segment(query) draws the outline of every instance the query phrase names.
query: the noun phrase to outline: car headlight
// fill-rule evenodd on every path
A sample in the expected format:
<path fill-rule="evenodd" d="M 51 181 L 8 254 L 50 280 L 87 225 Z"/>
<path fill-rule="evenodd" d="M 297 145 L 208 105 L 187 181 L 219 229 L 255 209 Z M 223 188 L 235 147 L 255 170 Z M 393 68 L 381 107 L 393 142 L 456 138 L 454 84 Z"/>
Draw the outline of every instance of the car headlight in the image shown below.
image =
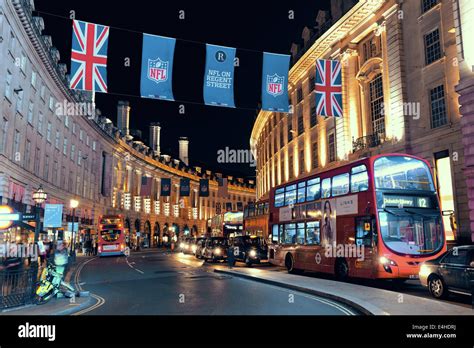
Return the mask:
<path fill-rule="evenodd" d="M 422 264 L 420 268 L 419 275 L 421 277 L 426 277 L 430 274 L 430 270 L 428 266 L 424 264 Z"/>
<path fill-rule="evenodd" d="M 382 265 L 386 265 L 397 266 L 397 263 L 394 261 L 389 259 L 384 256 L 381 256 L 379 260 Z"/>
<path fill-rule="evenodd" d="M 219 255 L 221 254 L 221 249 L 220 248 L 216 248 L 214 251 L 214 254 Z"/>
<path fill-rule="evenodd" d="M 249 256 L 254 258 L 255 257 L 257 256 L 257 252 L 254 250 L 250 250 L 249 255 Z"/>
<path fill-rule="evenodd" d="M 197 249 L 196 245 L 193 245 L 191 248 L 194 253 Z"/>
<path fill-rule="evenodd" d="M 184 243 L 181 243 L 180 246 L 180 248 L 184 248 Z"/>

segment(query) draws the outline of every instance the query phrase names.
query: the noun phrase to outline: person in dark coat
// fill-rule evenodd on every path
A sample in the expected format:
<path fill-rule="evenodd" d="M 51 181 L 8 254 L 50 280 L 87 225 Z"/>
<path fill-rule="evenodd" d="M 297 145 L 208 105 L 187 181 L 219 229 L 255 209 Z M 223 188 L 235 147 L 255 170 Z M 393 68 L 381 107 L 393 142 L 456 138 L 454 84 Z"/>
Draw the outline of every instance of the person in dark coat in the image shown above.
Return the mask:
<path fill-rule="evenodd" d="M 227 250 L 227 260 L 229 267 L 229 269 L 232 269 L 235 264 L 234 247 L 231 245 L 230 244 Z"/>

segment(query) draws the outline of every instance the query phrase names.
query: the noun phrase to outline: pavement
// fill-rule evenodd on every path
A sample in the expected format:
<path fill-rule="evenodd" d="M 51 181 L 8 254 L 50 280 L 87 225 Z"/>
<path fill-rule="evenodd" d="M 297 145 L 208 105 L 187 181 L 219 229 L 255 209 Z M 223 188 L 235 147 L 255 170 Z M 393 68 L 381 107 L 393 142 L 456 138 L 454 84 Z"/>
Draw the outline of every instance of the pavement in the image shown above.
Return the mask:
<path fill-rule="evenodd" d="M 366 314 L 381 315 L 474 315 L 474 309 L 459 305 L 448 303 L 434 299 L 424 298 L 399 292 L 336 281 L 289 274 L 281 272 L 274 272 L 263 269 L 253 268 L 235 268 L 231 269 L 219 268 L 213 271 L 219 274 L 223 274 L 235 276 L 250 280 L 264 283 L 331 299 L 347 305 L 357 309 L 361 312 Z"/>
<path fill-rule="evenodd" d="M 95 303 L 94 299 L 85 292 L 83 292 L 83 297 L 68 298 L 64 297 L 60 298 L 54 298 L 44 304 L 39 305 L 31 304 L 19 307 L 10 308 L 0 311 L 0 315 L 45 315 L 49 316 L 60 315 L 71 315 L 91 306 Z M 89 258 L 78 256 L 76 263 L 68 271 L 65 277 L 65 281 L 73 284 L 77 290 L 82 290 L 79 285 L 75 283 L 74 277 L 78 268 Z"/>

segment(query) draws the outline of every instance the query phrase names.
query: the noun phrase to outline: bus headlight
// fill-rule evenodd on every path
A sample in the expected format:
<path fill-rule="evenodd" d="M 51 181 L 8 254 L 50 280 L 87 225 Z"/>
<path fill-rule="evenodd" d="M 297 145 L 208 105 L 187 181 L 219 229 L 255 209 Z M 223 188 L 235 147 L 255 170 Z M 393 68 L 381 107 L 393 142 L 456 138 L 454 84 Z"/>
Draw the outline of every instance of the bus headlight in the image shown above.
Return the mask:
<path fill-rule="evenodd" d="M 257 252 L 254 250 L 250 250 L 249 255 L 250 257 L 255 258 L 257 256 Z"/>
<path fill-rule="evenodd" d="M 397 263 L 394 261 L 389 259 L 384 256 L 381 256 L 379 260 L 382 265 L 386 265 L 397 266 Z"/>
<path fill-rule="evenodd" d="M 216 248 L 214 251 L 214 254 L 219 255 L 221 254 L 221 249 L 220 248 Z"/>

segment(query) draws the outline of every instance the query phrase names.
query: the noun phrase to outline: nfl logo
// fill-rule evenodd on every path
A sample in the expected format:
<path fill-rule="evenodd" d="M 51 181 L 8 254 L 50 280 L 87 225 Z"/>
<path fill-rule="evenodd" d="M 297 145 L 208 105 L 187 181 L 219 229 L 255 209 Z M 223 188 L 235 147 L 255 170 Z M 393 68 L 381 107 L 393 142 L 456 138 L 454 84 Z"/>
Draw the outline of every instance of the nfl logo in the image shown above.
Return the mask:
<path fill-rule="evenodd" d="M 168 62 L 166 61 L 162 61 L 159 57 L 155 60 L 149 59 L 148 62 L 148 77 L 149 79 L 158 83 L 166 81 L 168 78 Z"/>
<path fill-rule="evenodd" d="M 267 92 L 275 97 L 280 95 L 283 94 L 283 89 L 284 77 L 281 77 L 276 74 L 275 74 L 271 76 L 267 74 L 267 85 L 266 83 L 267 88 Z"/>

